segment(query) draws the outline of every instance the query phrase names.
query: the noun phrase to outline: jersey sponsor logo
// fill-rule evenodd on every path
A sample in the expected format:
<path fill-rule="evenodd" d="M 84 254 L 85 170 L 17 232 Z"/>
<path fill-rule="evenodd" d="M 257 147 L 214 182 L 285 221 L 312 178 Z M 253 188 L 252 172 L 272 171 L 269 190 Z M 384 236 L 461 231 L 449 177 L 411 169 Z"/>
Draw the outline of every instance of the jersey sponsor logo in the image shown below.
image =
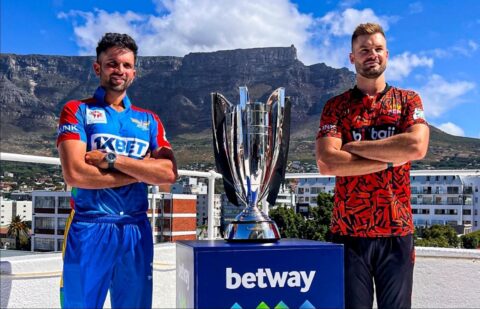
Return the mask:
<path fill-rule="evenodd" d="M 150 123 L 150 121 L 143 121 L 138 119 L 132 118 L 130 118 L 133 123 L 136 124 L 137 128 L 142 129 L 140 130 L 148 131 Z"/>
<path fill-rule="evenodd" d="M 91 137 L 91 145 L 92 149 L 104 150 L 108 152 L 114 152 L 117 154 L 136 158 L 140 158 L 144 157 L 148 150 L 149 144 L 148 142 L 141 139 L 135 138 L 122 137 L 114 135 L 108 134 L 93 134 Z"/>
<path fill-rule="evenodd" d="M 333 124 L 326 124 L 321 126 L 320 125 L 319 130 L 320 132 L 331 131 L 335 131 L 337 130 L 337 126 Z"/>
<path fill-rule="evenodd" d="M 384 139 L 395 135 L 395 133 L 396 127 L 392 126 L 375 126 L 373 127 L 369 127 L 357 129 L 352 130 L 352 138 L 354 141 L 369 140 L 375 140 Z"/>
<path fill-rule="evenodd" d="M 287 286 L 291 288 L 299 288 L 302 293 L 308 292 L 314 279 L 316 271 L 292 271 L 274 272 L 269 268 L 258 268 L 256 272 L 246 272 L 242 274 L 234 272 L 232 268 L 226 268 L 226 288 L 234 290 L 240 288 L 240 286 L 247 289 L 251 289 L 256 287 L 261 288 L 283 288 Z"/>
<path fill-rule="evenodd" d="M 97 124 L 101 123 L 106 124 L 107 122 L 105 111 L 97 109 L 93 110 L 87 108 L 86 112 L 87 118 L 87 124 Z"/>
<path fill-rule="evenodd" d="M 388 110 L 388 113 L 391 115 L 400 115 L 401 113 L 401 106 L 399 106 Z"/>
<path fill-rule="evenodd" d="M 79 133 L 79 131 L 77 127 L 77 125 L 71 124 L 66 124 L 59 126 L 58 130 L 58 134 L 69 133 Z"/>
<path fill-rule="evenodd" d="M 414 109 L 413 118 L 414 120 L 421 119 L 425 120 L 425 117 L 423 109 L 417 108 Z"/>

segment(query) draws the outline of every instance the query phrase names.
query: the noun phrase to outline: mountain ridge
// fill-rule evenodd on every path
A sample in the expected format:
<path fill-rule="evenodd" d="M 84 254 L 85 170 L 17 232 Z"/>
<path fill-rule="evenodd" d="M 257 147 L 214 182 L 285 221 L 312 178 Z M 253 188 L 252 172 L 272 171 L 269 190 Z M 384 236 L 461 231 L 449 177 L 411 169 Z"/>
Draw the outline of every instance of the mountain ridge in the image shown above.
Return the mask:
<path fill-rule="evenodd" d="M 251 99 L 264 101 L 275 88 L 284 87 L 292 103 L 292 132 L 290 160 L 313 161 L 314 140 L 321 111 L 326 100 L 352 87 L 355 81 L 354 73 L 345 68 L 335 69 L 321 63 L 306 66 L 297 57 L 296 49 L 293 45 L 289 47 L 272 47 L 230 50 L 187 54 L 183 57 L 163 56 L 153 56 L 137 57 L 137 76 L 128 93 L 134 104 L 153 111 L 160 115 L 172 143 L 178 154 L 180 164 L 188 164 L 193 160 L 213 163 L 213 153 L 211 145 L 210 92 L 219 92 L 232 102 L 238 101 L 238 87 L 247 85 Z M 2 151 L 56 156 L 55 143 L 55 131 L 61 107 L 69 100 L 90 97 L 99 83 L 92 69 L 93 56 L 60 56 L 0 54 L 0 94 L 1 126 L 0 135 Z M 443 166 L 455 161 L 462 162 L 463 166 L 451 165 L 457 167 L 480 166 L 480 139 L 471 139 L 451 136 L 432 128 L 431 148 L 424 167 Z M 197 157 L 193 158 L 192 153 L 196 153 Z"/>

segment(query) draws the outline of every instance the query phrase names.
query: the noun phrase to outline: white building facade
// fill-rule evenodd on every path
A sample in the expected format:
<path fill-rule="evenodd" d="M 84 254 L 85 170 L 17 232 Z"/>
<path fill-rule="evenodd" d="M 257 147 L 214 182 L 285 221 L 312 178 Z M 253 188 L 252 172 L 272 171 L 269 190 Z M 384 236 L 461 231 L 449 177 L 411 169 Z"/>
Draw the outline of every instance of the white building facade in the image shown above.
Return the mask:
<path fill-rule="evenodd" d="M 415 226 L 448 225 L 454 226 L 459 234 L 469 233 L 480 229 L 480 171 L 474 170 L 447 170 L 443 171 L 433 170 L 412 171 L 410 176 L 411 184 L 411 205 Z M 296 191 L 297 197 L 297 204 L 316 207 L 316 196 L 321 192 L 334 193 L 335 177 L 310 174 L 299 174 Z"/>
<path fill-rule="evenodd" d="M 2 197 L 0 197 L 0 227 L 4 227 L 9 225 L 14 217 L 18 215 L 24 221 L 32 221 L 32 201 L 28 201 L 22 200 L 23 201 L 9 200 L 5 199 Z"/>
<path fill-rule="evenodd" d="M 154 243 L 168 241 L 196 239 L 196 195 L 185 194 L 158 193 L 154 194 L 149 193 L 149 207 L 147 215 L 152 225 L 152 234 Z M 62 251 L 64 236 L 66 222 L 71 210 L 70 201 L 71 191 L 33 191 L 32 198 L 33 207 L 31 251 Z"/>

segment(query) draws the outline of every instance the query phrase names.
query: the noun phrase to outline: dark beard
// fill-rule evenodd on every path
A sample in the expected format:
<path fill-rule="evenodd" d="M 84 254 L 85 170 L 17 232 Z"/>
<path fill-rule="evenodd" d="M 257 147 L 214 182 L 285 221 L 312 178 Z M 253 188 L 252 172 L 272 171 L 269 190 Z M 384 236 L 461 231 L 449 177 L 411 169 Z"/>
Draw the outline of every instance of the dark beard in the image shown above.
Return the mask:
<path fill-rule="evenodd" d="M 108 82 L 108 86 L 105 88 L 107 88 L 112 91 L 118 92 L 122 92 L 126 91 L 127 88 L 132 84 L 133 80 L 128 81 L 128 80 L 123 83 L 125 84 L 120 85 L 116 85 L 109 80 Z"/>
<path fill-rule="evenodd" d="M 360 67 L 356 66 L 356 73 L 368 79 L 375 79 L 382 75 L 384 72 L 386 68 L 386 65 L 382 65 L 377 69 L 364 70 Z"/>

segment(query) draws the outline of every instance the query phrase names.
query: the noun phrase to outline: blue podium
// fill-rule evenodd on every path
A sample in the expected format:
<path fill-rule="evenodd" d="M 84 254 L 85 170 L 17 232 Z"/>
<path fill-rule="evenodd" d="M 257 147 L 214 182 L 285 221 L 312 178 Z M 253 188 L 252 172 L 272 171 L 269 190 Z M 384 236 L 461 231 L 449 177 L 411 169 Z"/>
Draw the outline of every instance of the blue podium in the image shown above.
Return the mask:
<path fill-rule="evenodd" d="M 176 247 L 176 308 L 226 308 L 239 309 L 255 308 L 262 309 L 273 308 L 277 309 L 298 308 L 306 309 L 321 308 L 344 308 L 344 277 L 343 246 L 330 243 L 296 239 L 284 239 L 274 243 L 230 243 L 223 240 L 205 241 L 178 241 Z"/>

